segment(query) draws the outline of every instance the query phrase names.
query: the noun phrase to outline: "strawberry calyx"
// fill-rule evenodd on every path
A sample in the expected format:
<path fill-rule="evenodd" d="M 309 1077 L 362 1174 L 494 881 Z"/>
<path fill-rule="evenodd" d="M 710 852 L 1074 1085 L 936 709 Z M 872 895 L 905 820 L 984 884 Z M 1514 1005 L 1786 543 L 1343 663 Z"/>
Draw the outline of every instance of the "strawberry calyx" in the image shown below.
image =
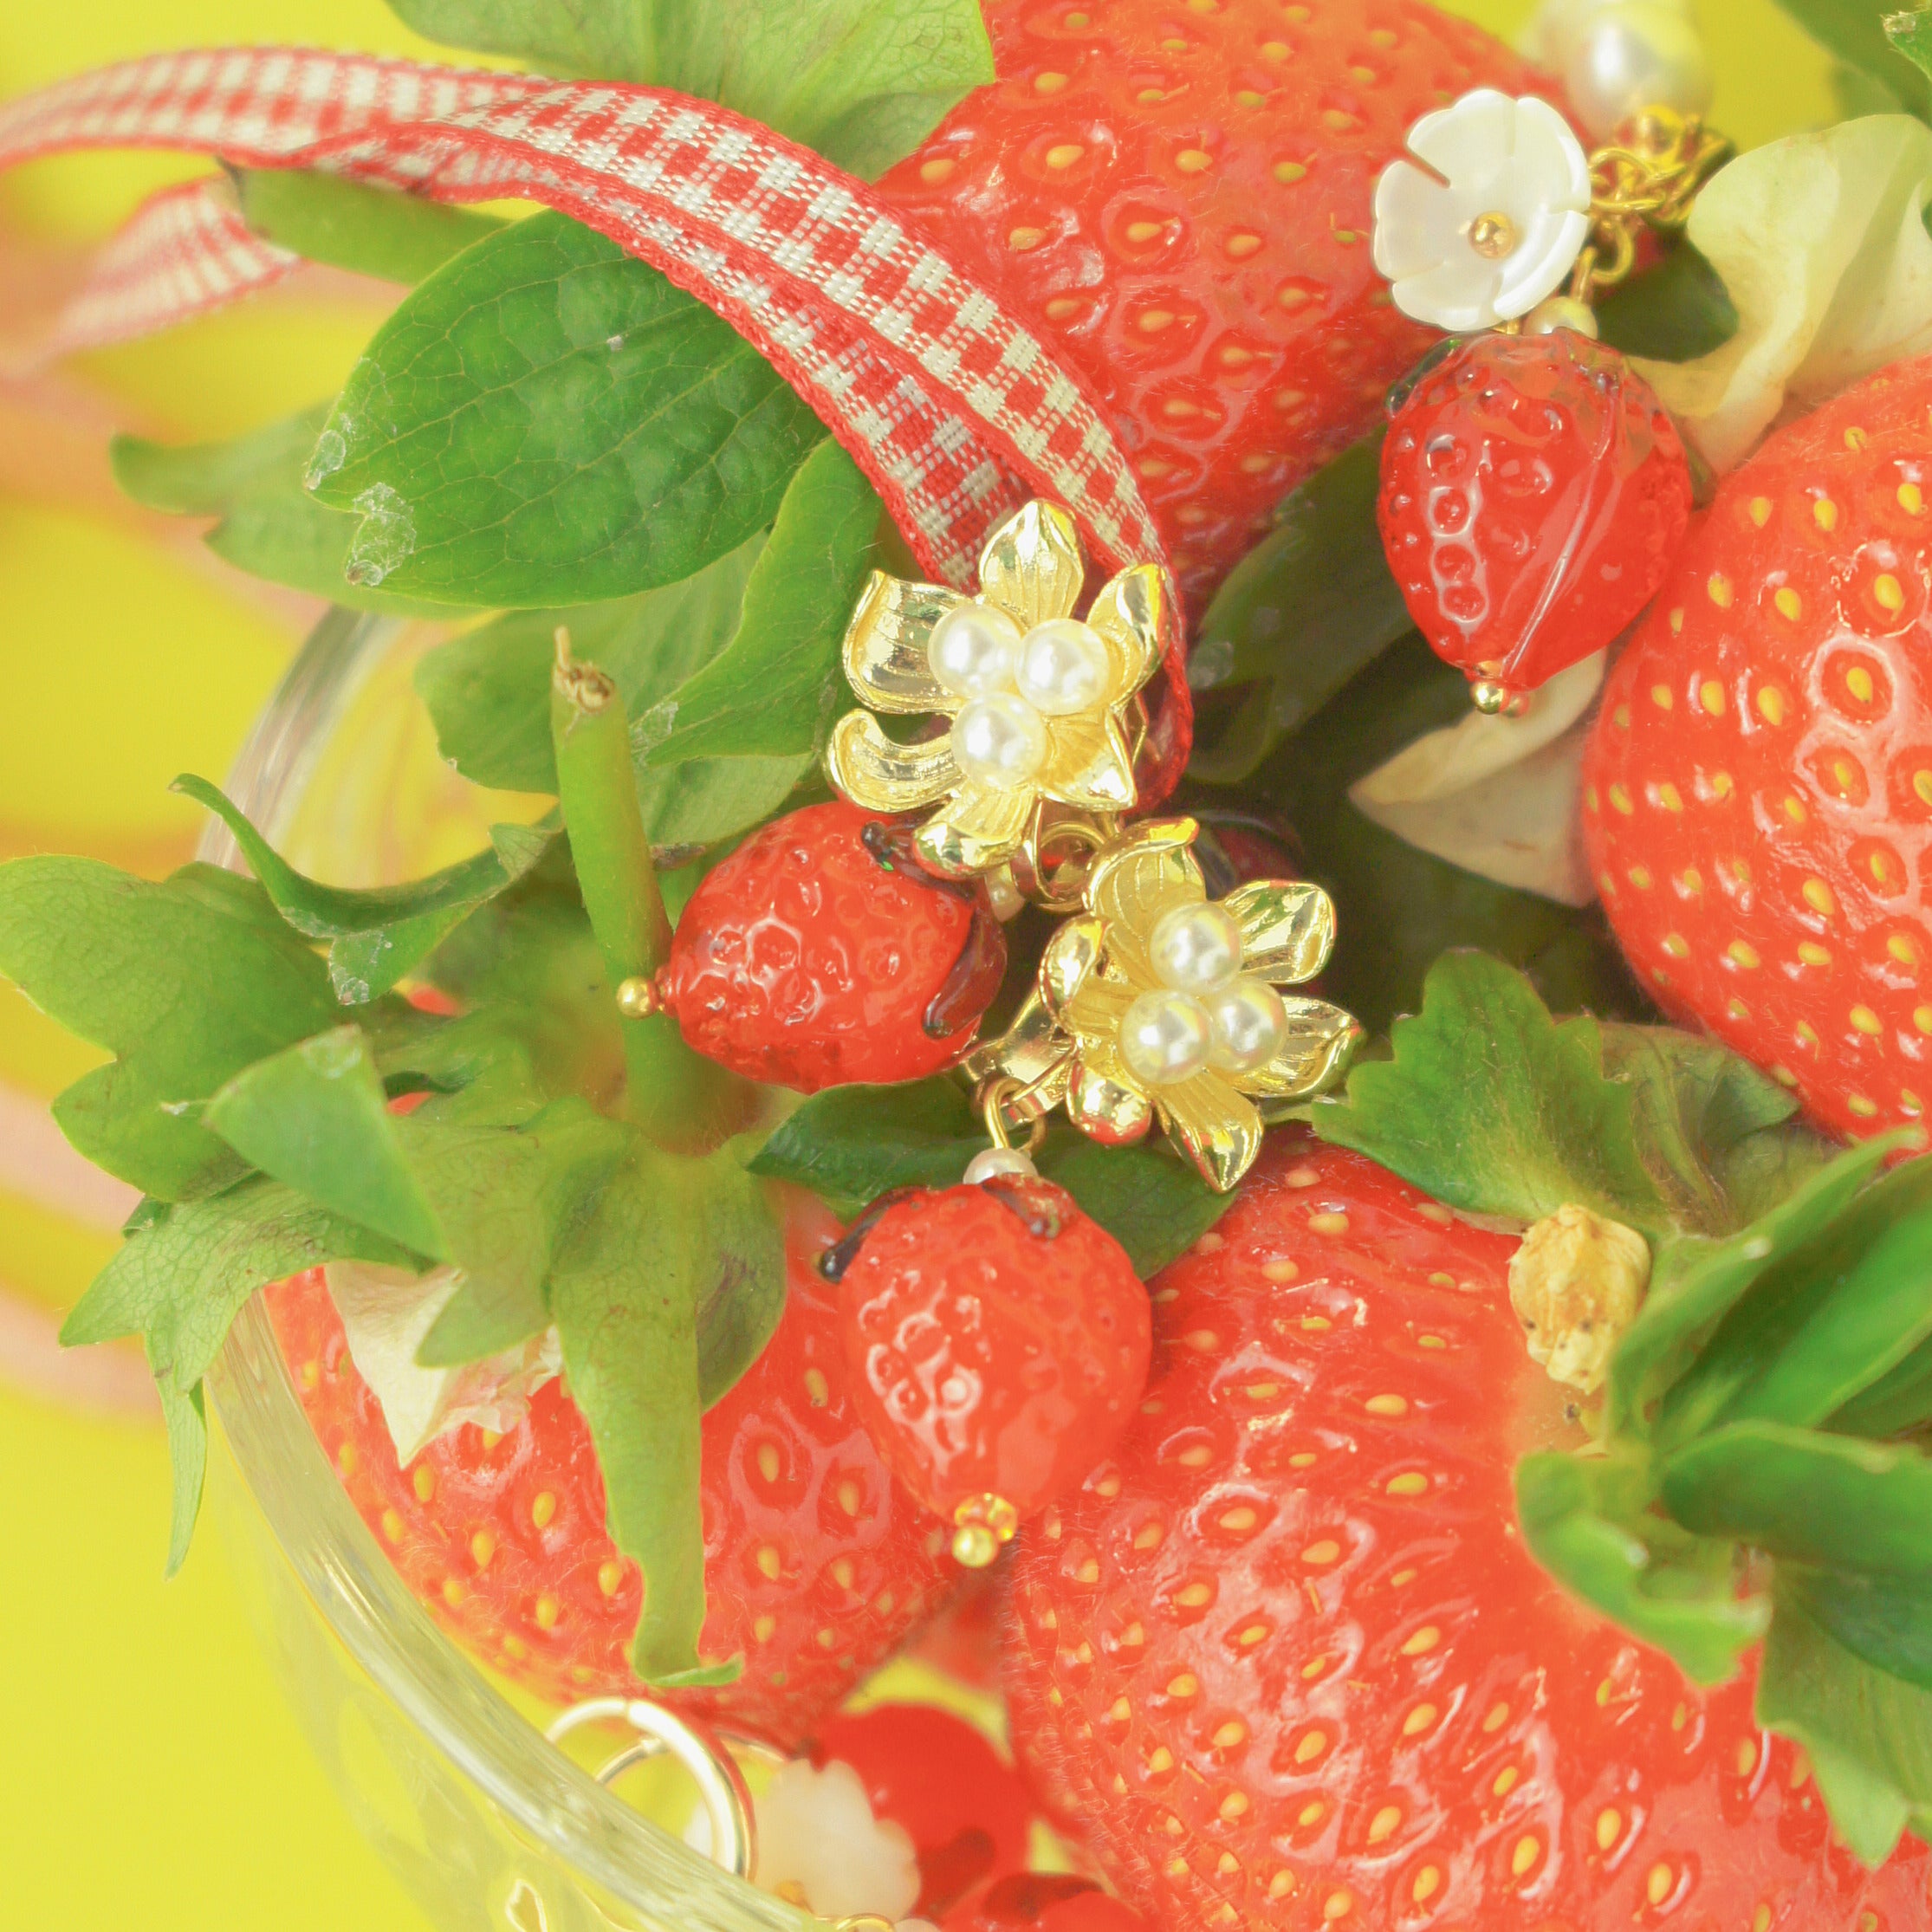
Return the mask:
<path fill-rule="evenodd" d="M 1757 1715 L 1809 1752 L 1839 1835 L 1870 1865 L 1883 1862 L 1903 1830 L 1932 1825 L 1932 1777 L 1918 1747 L 1932 1727 L 1932 1462 L 1920 1445 L 1932 1420 L 1932 1164 L 1915 1129 L 1842 1149 L 1796 1120 L 1789 1095 L 1721 1047 L 1670 1030 L 1553 1019 L 1526 979 L 1485 955 L 1448 954 L 1430 974 L 1421 1013 L 1393 1027 L 1391 1058 L 1358 1067 L 1344 1099 L 1306 1110 L 1321 1137 L 1365 1153 L 1460 1212 L 1523 1224 L 1580 1210 L 1640 1233 L 1650 1253 L 1648 1290 L 1615 1344 L 1585 1452 L 1530 1454 L 1516 1468 L 1517 1511 L 1528 1549 L 1572 1593 L 1708 1685 L 1730 1679 L 1760 1640 Z"/>

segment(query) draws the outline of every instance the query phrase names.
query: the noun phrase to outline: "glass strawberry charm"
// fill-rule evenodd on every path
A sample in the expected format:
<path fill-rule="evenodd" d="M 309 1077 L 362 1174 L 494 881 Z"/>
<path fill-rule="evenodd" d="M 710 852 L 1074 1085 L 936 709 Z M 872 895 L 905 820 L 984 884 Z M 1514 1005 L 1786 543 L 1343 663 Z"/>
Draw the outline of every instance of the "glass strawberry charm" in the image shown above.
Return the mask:
<path fill-rule="evenodd" d="M 1377 515 L 1387 558 L 1411 616 L 1437 654 L 1469 677 L 1479 710 L 1515 710 L 1550 677 L 1608 646 L 1650 602 L 1684 536 L 1693 486 L 1683 443 L 1656 393 L 1618 353 L 1598 343 L 1590 293 L 1630 272 L 1641 226 L 1681 226 L 1695 188 L 1728 148 L 1690 120 L 1653 107 L 1630 124 L 1624 142 L 1590 155 L 1547 103 L 1479 89 L 1416 123 L 1407 156 L 1390 165 L 1377 185 L 1376 258 L 1404 314 L 1468 335 L 1391 395 Z"/>

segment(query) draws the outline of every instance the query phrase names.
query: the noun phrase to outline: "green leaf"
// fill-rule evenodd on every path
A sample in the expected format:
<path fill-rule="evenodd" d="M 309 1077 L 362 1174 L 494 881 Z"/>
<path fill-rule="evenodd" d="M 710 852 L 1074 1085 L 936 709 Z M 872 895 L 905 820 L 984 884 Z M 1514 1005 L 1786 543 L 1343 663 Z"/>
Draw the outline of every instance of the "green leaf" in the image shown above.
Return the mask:
<path fill-rule="evenodd" d="M 1144 1281 L 1189 1249 L 1234 1204 L 1235 1194 L 1217 1194 L 1201 1179 L 1197 1172 L 1160 1145 L 1146 1143 L 1124 1147 L 1106 1147 L 1075 1131 L 1059 1130 L 1050 1134 L 1036 1157 L 1040 1173 L 1068 1190 L 1084 1211 L 1118 1241 Z"/>
<path fill-rule="evenodd" d="M 525 57 L 544 69 L 652 83 L 720 101 L 869 179 L 911 151 L 967 91 L 995 79 L 990 47 L 975 0 L 391 0 L 398 14 L 419 33 L 446 43 Z"/>
<path fill-rule="evenodd" d="M 746 583 L 738 626 L 727 647 L 671 695 L 633 716 L 633 737 L 646 768 L 663 769 L 702 758 L 815 755 L 822 750 L 834 713 L 852 702 L 840 657 L 844 630 L 878 553 L 879 498 L 850 456 L 829 438 L 805 461 L 788 489 L 771 534 Z"/>
<path fill-rule="evenodd" d="M 204 1388 L 199 1381 L 184 1392 L 168 1377 L 156 1378 L 170 1457 L 172 1489 L 170 1533 L 165 1574 L 172 1579 L 185 1560 L 198 1514 L 205 1478 L 207 1437 Z"/>
<path fill-rule="evenodd" d="M 1679 1543 L 1676 1561 L 1657 1562 L 1650 1546 L 1623 1520 L 1628 1510 L 1605 1504 L 1604 1492 L 1618 1473 L 1567 1455 L 1544 1453 L 1523 1458 L 1515 1472 L 1517 1508 L 1527 1547 L 1540 1564 L 1577 1595 L 1645 1641 L 1667 1652 L 1695 1682 L 1717 1683 L 1734 1676 L 1741 1653 L 1763 1635 L 1768 1606 L 1760 1599 L 1737 1598 L 1728 1550 Z"/>
<path fill-rule="evenodd" d="M 1894 49 L 1907 59 L 1924 75 L 1932 75 L 1932 9 L 1889 13 L 1881 18 L 1884 36 Z"/>
<path fill-rule="evenodd" d="M 354 515 L 327 507 L 308 493 L 303 480 L 318 437 L 333 405 L 325 404 L 225 442 L 172 447 L 125 435 L 114 438 L 109 451 L 115 480 L 126 494 L 145 508 L 162 514 L 217 518 L 204 540 L 217 556 L 250 574 L 355 608 L 401 614 L 441 613 L 444 606 L 353 580 L 345 573 L 358 522 Z"/>
<path fill-rule="evenodd" d="M 1803 1427 L 1819 1423 L 1893 1369 L 1932 1333 L 1932 1159 L 1909 1161 L 1876 1181 L 1793 1254 L 1778 1255 L 1755 1277 L 1701 1347 L 1695 1365 L 1670 1389 L 1659 1422 L 1659 1437 L 1675 1444 L 1723 1423 L 1761 1419 Z"/>
<path fill-rule="evenodd" d="M 81 1152 L 147 1193 L 174 1200 L 234 1179 L 241 1170 L 230 1151 L 199 1122 L 196 1105 L 251 1062 L 335 1024 L 340 1016 L 321 963 L 282 923 L 259 886 L 205 866 L 191 866 L 156 885 L 88 859 L 36 856 L 0 866 L 0 970 L 67 1030 L 118 1054 L 116 1064 L 86 1076 L 56 1102 L 56 1117 Z"/>
<path fill-rule="evenodd" d="M 1235 566 L 1209 606 L 1190 658 L 1190 680 L 1201 690 L 1255 686 L 1235 722 L 1212 742 L 1196 750 L 1190 768 L 1194 777 L 1221 785 L 1248 778 L 1281 739 L 1296 731 L 1373 658 L 1411 627 L 1411 620 L 1388 567 L 1375 518 L 1381 431 L 1351 446 L 1301 484 L 1282 504 L 1275 529 Z"/>
<path fill-rule="evenodd" d="M 223 1087 L 209 1102 L 204 1118 L 250 1164 L 334 1213 L 360 1223 L 424 1256 L 443 1261 L 448 1250 L 433 1210 L 404 1157 L 365 1033 L 351 1024 L 321 1034 L 254 1064 Z"/>
<path fill-rule="evenodd" d="M 606 1489 L 607 1528 L 618 1548 L 639 1562 L 645 1579 L 644 1608 L 631 1653 L 634 1668 L 646 1682 L 662 1682 L 704 1666 L 697 1649 L 705 1609 L 703 1543 L 699 1492 L 701 1398 L 697 1312 L 706 1274 L 702 1219 L 676 1211 L 679 1164 L 640 1145 L 601 1194 L 593 1212 L 558 1260 L 550 1294 L 572 1396 L 588 1424 Z"/>
<path fill-rule="evenodd" d="M 1806 1179 L 1796 1192 L 1735 1235 L 1720 1242 L 1689 1237 L 1667 1244 L 1659 1255 L 1648 1293 L 1637 1318 L 1620 1339 L 1610 1371 L 1606 1412 L 1613 1430 L 1642 1432 L 1652 1408 L 1684 1373 L 1719 1323 L 1765 1271 L 1795 1253 L 1848 1207 L 1899 1144 L 1898 1137 L 1888 1137 L 1857 1145 Z"/>
<path fill-rule="evenodd" d="M 1445 955 L 1428 976 L 1421 1015 L 1395 1021 L 1391 1060 L 1358 1064 L 1349 1078 L 1345 1101 L 1316 1106 L 1310 1116 L 1323 1139 L 1361 1151 L 1449 1206 L 1533 1221 L 1566 1203 L 1579 1203 L 1649 1233 L 1667 1226 L 1663 1203 L 1638 1156 L 1631 1091 L 1605 1074 L 1601 1029 L 1587 1016 L 1557 1023 L 1523 976 L 1484 954 L 1462 952 Z"/>
<path fill-rule="evenodd" d="M 1718 1042 L 1666 1028 L 1611 1024 L 1603 1028 L 1604 1069 L 1631 1092 L 1637 1149 L 1678 1227 L 1706 1233 L 1728 1233 L 1741 1219 L 1723 1185 L 1728 1157 L 1746 1138 L 1780 1125 L 1796 1112 L 1796 1101 L 1784 1088 Z"/>
<path fill-rule="evenodd" d="M 1759 1679 L 1755 1711 L 1760 1722 L 1798 1743 L 1808 1754 L 1834 1827 L 1851 1849 L 1870 1867 L 1882 1864 L 1908 1827 L 1924 1834 L 1932 1822 L 1932 1695 L 1864 1662 L 1832 1638 L 1810 1612 L 1804 1599 L 1780 1582 Z"/>
<path fill-rule="evenodd" d="M 244 220 L 255 234 L 309 261 L 410 286 L 420 282 L 470 244 L 503 225 L 497 217 L 324 173 L 292 170 L 236 170 L 231 171 Z"/>
<path fill-rule="evenodd" d="M 1864 1663 L 1922 1690 L 1932 1691 L 1932 1592 L 1923 1576 L 1847 1572 L 1823 1572 L 1781 1561 L 1776 1575 L 1780 1594 L 1796 1598 L 1822 1630 Z"/>
<path fill-rule="evenodd" d="M 1814 1567 L 1917 1576 L 1932 1600 L 1932 1464 L 1916 1449 L 1757 1420 L 1735 1423 L 1700 1436 L 1668 1458 L 1658 1475 L 1662 1497 L 1673 1517 L 1692 1533 L 1746 1543 L 1774 1557 Z"/>
<path fill-rule="evenodd" d="M 1669 362 L 1687 361 L 1713 353 L 1736 334 L 1740 318 L 1724 284 L 1708 262 L 1687 242 L 1678 242 L 1656 267 L 1604 293 L 1594 304 L 1601 340 L 1621 353 Z"/>
<path fill-rule="evenodd" d="M 1779 0 L 1781 7 L 1816 42 L 1851 68 L 1870 78 L 1898 99 L 1908 110 L 1924 118 L 1929 95 L 1925 75 L 1916 69 L 1910 58 L 1889 38 L 1890 19 L 1872 0 Z"/>
<path fill-rule="evenodd" d="M 688 1169 L 677 1178 L 678 1199 L 703 1219 L 703 1249 L 710 1278 L 701 1280 L 697 1309 L 701 1401 L 707 1410 L 726 1393 L 760 1356 L 783 1314 L 788 1288 L 784 1239 L 763 1190 L 742 1164 L 747 1146 L 736 1140 Z"/>
<path fill-rule="evenodd" d="M 1828 1418 L 1828 1426 L 1836 1432 L 1876 1437 L 1888 1436 L 1918 1426 L 1932 1417 L 1932 1341 L 1924 1342 Z"/>
<path fill-rule="evenodd" d="M 317 444 L 308 485 L 323 503 L 361 515 L 347 567 L 354 582 L 444 602 L 517 607 L 587 603 L 683 580 L 736 548 L 772 520 L 791 477 L 824 427 L 760 354 L 709 309 L 608 239 L 548 211 L 485 237 L 422 283 L 380 327 L 350 377 Z"/>
<path fill-rule="evenodd" d="M 936 1078 L 899 1086 L 846 1086 L 829 1088 L 814 1096 L 780 1122 L 749 1167 L 752 1174 L 807 1187 L 846 1210 L 855 1210 L 892 1189 L 912 1186 L 945 1187 L 957 1183 L 969 1160 L 989 1144 L 984 1131 L 964 1092 L 951 1081 Z"/>
<path fill-rule="evenodd" d="M 282 917 L 306 937 L 329 940 L 329 975 L 338 999 L 347 1005 L 366 1005 L 415 969 L 464 917 L 528 872 L 542 858 L 555 838 L 554 828 L 506 824 L 490 828 L 491 846 L 426 878 L 394 887 L 354 890 L 327 886 L 305 877 L 282 859 L 242 812 L 207 781 L 185 774 L 171 788 L 201 804 L 222 819 Z"/>

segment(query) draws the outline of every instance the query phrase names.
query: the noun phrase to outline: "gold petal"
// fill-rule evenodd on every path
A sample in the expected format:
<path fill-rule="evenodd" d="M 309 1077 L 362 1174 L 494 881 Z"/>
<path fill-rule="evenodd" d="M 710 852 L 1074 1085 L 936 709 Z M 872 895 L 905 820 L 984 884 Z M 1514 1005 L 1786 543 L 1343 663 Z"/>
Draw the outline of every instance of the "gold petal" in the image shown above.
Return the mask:
<path fill-rule="evenodd" d="M 934 869 L 953 878 L 972 877 L 992 869 L 1018 852 L 1031 822 L 1036 795 L 1031 788 L 999 791 L 964 780 L 953 801 L 914 835 L 917 852 Z"/>
<path fill-rule="evenodd" d="M 1088 1064 L 1083 1056 L 1066 1099 L 1066 1109 L 1073 1124 L 1090 1138 L 1105 1144 L 1119 1145 L 1138 1141 L 1145 1136 L 1153 1120 L 1153 1108 L 1147 1096 L 1137 1088 L 1112 1078 L 1104 1068 Z"/>
<path fill-rule="evenodd" d="M 1095 599 L 1086 621 L 1107 641 L 1116 658 L 1119 677 L 1112 697 L 1115 703 L 1144 685 L 1168 652 L 1180 649 L 1183 632 L 1178 596 L 1166 570 L 1151 563 L 1131 566 L 1109 580 Z"/>
<path fill-rule="evenodd" d="M 1075 1045 L 1057 1026 L 1036 990 L 1025 998 L 1004 1034 L 975 1047 L 962 1064 L 966 1073 L 976 1084 L 1002 1073 L 1019 1082 L 1021 1092 L 1008 1103 L 1009 1112 L 1021 1118 L 1038 1118 L 1064 1099 L 1073 1076 Z"/>
<path fill-rule="evenodd" d="M 1203 901 L 1207 894 L 1199 867 L 1189 848 L 1198 827 L 1190 818 L 1142 820 L 1125 831 L 1118 842 L 1094 864 L 1085 893 L 1086 905 L 1108 923 L 1108 951 L 1124 978 L 1148 986 L 1155 982 L 1144 946 L 1145 937 L 1160 915 L 1174 904 Z"/>
<path fill-rule="evenodd" d="M 1217 1073 L 1209 1072 L 1157 1091 L 1154 1098 L 1165 1128 L 1183 1147 L 1210 1186 L 1221 1193 L 1233 1189 L 1251 1165 L 1261 1150 L 1264 1126 L 1256 1108 Z"/>
<path fill-rule="evenodd" d="M 1112 712 L 1046 718 L 1050 752 L 1040 784 L 1048 796 L 1059 801 L 1094 812 L 1124 812 L 1131 808 L 1138 796 L 1129 752 L 1119 721 Z"/>
<path fill-rule="evenodd" d="M 835 723 L 826 753 L 826 767 L 832 784 L 846 799 L 866 810 L 893 814 L 921 810 L 950 795 L 963 784 L 963 776 L 952 757 L 949 736 L 904 746 L 889 740 L 870 712 L 856 710 L 846 714 Z"/>
<path fill-rule="evenodd" d="M 1340 1076 L 1365 1034 L 1350 1014 L 1320 1000 L 1289 996 L 1283 999 L 1289 1020 L 1287 1039 L 1282 1049 L 1263 1067 L 1233 1077 L 1242 1092 L 1274 1099 L 1300 1099 L 1315 1093 Z"/>
<path fill-rule="evenodd" d="M 1023 631 L 1048 619 L 1068 616 L 1073 612 L 1084 584 L 1086 567 L 1073 518 L 1059 506 L 1035 499 L 995 527 L 980 558 L 980 597 L 1006 612 L 1020 624 Z"/>
<path fill-rule="evenodd" d="M 903 581 L 875 569 L 847 627 L 843 644 L 843 660 L 848 679 L 861 700 L 874 710 L 900 714 L 955 711 L 960 701 L 931 677 L 926 651 L 933 630 L 948 614 L 972 600 L 944 587 Z"/>
<path fill-rule="evenodd" d="M 1042 955 L 1038 976 L 1039 993 L 1051 1012 L 1060 1015 L 1099 964 L 1104 938 L 1103 924 L 1092 915 L 1079 915 L 1067 919 L 1056 928 Z"/>
<path fill-rule="evenodd" d="M 1240 926 L 1243 943 L 1242 971 L 1278 984 L 1298 984 L 1315 976 L 1327 961 L 1335 940 L 1335 911 L 1328 894 L 1314 885 L 1261 879 L 1242 885 L 1222 902 Z"/>
<path fill-rule="evenodd" d="M 1138 988 L 1107 971 L 1089 974 L 1058 1009 L 1061 1026 L 1081 1039 L 1084 1051 L 1089 1043 L 1099 1042 L 1115 1049 L 1123 1020 L 1138 995 Z"/>

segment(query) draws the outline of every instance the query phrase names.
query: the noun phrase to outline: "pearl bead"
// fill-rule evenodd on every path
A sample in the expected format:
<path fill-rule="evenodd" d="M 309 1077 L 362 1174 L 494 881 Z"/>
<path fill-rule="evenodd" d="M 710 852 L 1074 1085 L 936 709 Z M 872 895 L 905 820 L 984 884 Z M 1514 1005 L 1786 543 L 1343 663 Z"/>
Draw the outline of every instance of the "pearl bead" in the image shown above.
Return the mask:
<path fill-rule="evenodd" d="M 1545 335 L 1564 327 L 1595 340 L 1598 335 L 1598 326 L 1593 311 L 1588 303 L 1569 295 L 1552 295 L 1535 306 L 1522 320 L 1522 332 L 1528 335 Z"/>
<path fill-rule="evenodd" d="M 1027 633 L 1019 649 L 1015 679 L 1019 693 L 1046 716 L 1068 716 L 1097 710 L 1107 697 L 1112 667 L 1111 655 L 1104 640 L 1089 626 L 1071 618 L 1042 622 Z"/>
<path fill-rule="evenodd" d="M 1233 917 L 1222 906 L 1209 903 L 1197 903 L 1173 907 L 1156 922 L 1149 938 L 1149 955 L 1156 973 L 1164 985 L 1184 992 L 1203 993 L 1228 981 L 1240 969 L 1242 945 L 1240 928 Z"/>
<path fill-rule="evenodd" d="M 1143 994 L 1133 1002 L 1121 1022 L 1119 1048 L 1129 1071 L 1144 1085 L 1156 1087 L 1180 1083 L 1198 1074 L 1207 1065 L 1210 1042 L 1209 1021 L 1202 1003 L 1189 994 L 1164 989 Z"/>
<path fill-rule="evenodd" d="M 1284 1003 L 1273 987 L 1255 976 L 1242 976 L 1209 995 L 1206 1002 L 1210 1029 L 1209 1066 L 1227 1073 L 1246 1073 L 1264 1066 L 1280 1052 L 1287 1039 L 1288 1022 Z"/>
<path fill-rule="evenodd" d="M 995 1177 L 1037 1178 L 1037 1168 L 1027 1153 L 1020 1149 L 993 1146 L 981 1151 L 969 1161 L 963 1177 L 963 1184 L 976 1185 Z"/>
<path fill-rule="evenodd" d="M 1019 626 L 1003 612 L 987 605 L 969 602 L 955 610 L 935 627 L 928 645 L 928 663 L 933 676 L 944 689 L 962 697 L 982 697 L 1009 687 L 1021 642 Z"/>
<path fill-rule="evenodd" d="M 1045 723 L 1031 706 L 1012 694 L 997 692 L 972 699 L 956 714 L 950 740 L 956 763 L 968 777 L 996 790 L 1014 789 L 1027 784 L 1039 774 L 1049 753 Z"/>
<path fill-rule="evenodd" d="M 1587 16 L 1565 69 L 1566 91 L 1572 110 L 1594 138 L 1607 140 L 1631 114 L 1648 107 L 1664 107 L 1686 114 L 1701 114 L 1709 104 L 1713 81 L 1708 61 L 1695 26 L 1677 9 L 1656 0 L 1618 0 Z"/>

